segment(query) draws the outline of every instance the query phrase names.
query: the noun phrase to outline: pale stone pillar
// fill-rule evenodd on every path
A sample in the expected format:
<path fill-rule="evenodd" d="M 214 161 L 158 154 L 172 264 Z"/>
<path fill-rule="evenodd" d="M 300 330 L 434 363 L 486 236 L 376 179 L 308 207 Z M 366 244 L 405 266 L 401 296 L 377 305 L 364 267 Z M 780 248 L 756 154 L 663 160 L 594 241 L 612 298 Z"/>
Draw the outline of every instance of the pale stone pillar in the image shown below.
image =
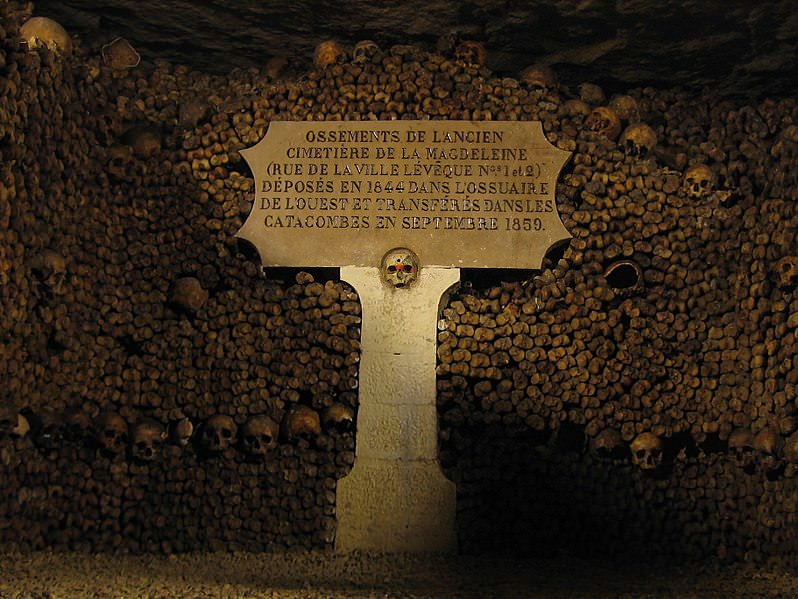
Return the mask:
<path fill-rule="evenodd" d="M 355 465 L 350 474 L 338 482 L 336 550 L 346 551 L 359 549 L 394 552 L 448 552 L 456 550 L 455 512 L 456 502 L 455 484 L 443 475 L 438 461 L 436 395 L 436 334 L 441 298 L 460 278 L 459 269 L 427 267 L 420 270 L 419 279 L 408 288 L 394 288 L 383 282 L 378 267 L 342 267 L 340 276 L 357 290 L 362 304 L 361 353 Z"/>

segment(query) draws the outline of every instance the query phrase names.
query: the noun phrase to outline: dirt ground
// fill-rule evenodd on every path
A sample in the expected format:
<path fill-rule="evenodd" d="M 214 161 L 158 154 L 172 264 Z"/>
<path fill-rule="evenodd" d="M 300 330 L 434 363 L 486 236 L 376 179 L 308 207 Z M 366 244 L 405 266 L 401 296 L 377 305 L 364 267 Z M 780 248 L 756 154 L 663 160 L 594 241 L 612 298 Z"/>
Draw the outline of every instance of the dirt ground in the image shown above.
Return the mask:
<path fill-rule="evenodd" d="M 660 598 L 798 597 L 798 573 L 777 569 L 728 568 L 712 567 L 689 569 L 684 568 L 587 563 L 578 559 L 557 561 L 430 555 L 301 552 L 280 554 L 223 553 L 170 556 L 118 556 L 39 552 L 25 555 L 0 554 L 0 597 L 33 599 L 100 598 L 118 599 L 137 598 L 277 598 L 281 599 L 352 598 L 476 598 Z"/>

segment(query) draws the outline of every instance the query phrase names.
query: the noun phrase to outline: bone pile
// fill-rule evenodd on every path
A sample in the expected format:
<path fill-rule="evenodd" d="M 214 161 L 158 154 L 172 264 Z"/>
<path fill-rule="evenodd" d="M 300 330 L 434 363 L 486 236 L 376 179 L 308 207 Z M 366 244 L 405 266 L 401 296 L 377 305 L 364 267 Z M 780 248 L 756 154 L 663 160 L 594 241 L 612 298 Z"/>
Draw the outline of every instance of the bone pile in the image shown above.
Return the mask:
<path fill-rule="evenodd" d="M 90 50 L 50 21 L 31 21 L 30 5 L 3 3 L 0 93 L 0 542 L 4 548 L 148 552 L 328 548 L 335 538 L 335 485 L 354 462 L 360 323 L 358 298 L 351 288 L 325 273 L 260 273 L 258 255 L 233 237 L 253 205 L 253 180 L 238 151 L 258 143 L 272 120 L 407 119 L 541 120 L 549 141 L 573 154 L 557 188 L 557 205 L 573 240 L 551 251 L 539 273 L 464 273 L 464 283 L 443 309 L 438 332 L 438 394 L 442 465 L 458 485 L 458 530 L 463 551 L 768 561 L 796 554 L 796 328 L 798 321 L 796 230 L 798 107 L 793 100 L 765 100 L 750 107 L 702 93 L 646 88 L 610 95 L 593 83 L 559 82 L 550 68 L 534 65 L 516 77 L 498 76 L 485 67 L 487 51 L 475 42 L 462 43 L 450 57 L 407 46 L 321 44 L 309 69 L 273 59 L 262 68 L 213 77 L 140 54 L 123 39 Z"/>

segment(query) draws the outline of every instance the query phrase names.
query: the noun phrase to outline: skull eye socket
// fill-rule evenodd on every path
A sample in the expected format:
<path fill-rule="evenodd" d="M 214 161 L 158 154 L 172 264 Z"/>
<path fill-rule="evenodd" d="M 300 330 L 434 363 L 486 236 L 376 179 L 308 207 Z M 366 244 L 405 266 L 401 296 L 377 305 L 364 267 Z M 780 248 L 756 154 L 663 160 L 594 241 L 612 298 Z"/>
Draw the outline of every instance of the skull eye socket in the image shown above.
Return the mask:
<path fill-rule="evenodd" d="M 397 270 L 397 266 L 393 265 L 389 265 L 387 269 L 389 273 L 390 272 L 393 273 Z"/>
<path fill-rule="evenodd" d="M 221 434 L 222 438 L 228 439 L 232 438 L 232 431 L 228 429 L 222 429 Z"/>

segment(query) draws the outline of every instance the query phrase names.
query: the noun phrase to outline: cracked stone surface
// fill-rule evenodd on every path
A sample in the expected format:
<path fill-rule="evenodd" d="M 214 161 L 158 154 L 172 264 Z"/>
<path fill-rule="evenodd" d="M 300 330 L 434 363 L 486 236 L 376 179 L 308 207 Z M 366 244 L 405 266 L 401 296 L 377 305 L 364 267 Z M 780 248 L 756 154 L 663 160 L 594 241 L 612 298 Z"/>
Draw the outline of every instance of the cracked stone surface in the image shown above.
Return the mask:
<path fill-rule="evenodd" d="M 373 39 L 385 48 L 396 43 L 418 43 L 447 55 L 459 40 L 474 39 L 484 42 L 490 52 L 489 68 L 513 76 L 529 64 L 542 63 L 554 66 L 564 83 L 574 85 L 586 81 L 597 82 L 611 92 L 646 85 L 700 89 L 708 86 L 716 93 L 744 97 L 791 95 L 798 91 L 798 79 L 792 76 L 797 67 L 798 17 L 793 0 L 771 0 L 760 2 L 713 0 L 580 0 L 475 0 L 465 3 L 437 0 L 410 0 L 389 5 L 362 0 L 297 0 L 293 2 L 237 1 L 234 10 L 223 0 L 156 2 L 149 0 L 111 0 L 101 3 L 88 0 L 43 0 L 36 3 L 36 14 L 53 17 L 91 48 L 98 48 L 121 35 L 130 41 L 146 61 L 161 58 L 211 72 L 225 73 L 234 68 L 261 65 L 274 55 L 287 57 L 298 72 L 310 65 L 314 45 L 331 37 L 351 46 L 361 39 Z"/>

